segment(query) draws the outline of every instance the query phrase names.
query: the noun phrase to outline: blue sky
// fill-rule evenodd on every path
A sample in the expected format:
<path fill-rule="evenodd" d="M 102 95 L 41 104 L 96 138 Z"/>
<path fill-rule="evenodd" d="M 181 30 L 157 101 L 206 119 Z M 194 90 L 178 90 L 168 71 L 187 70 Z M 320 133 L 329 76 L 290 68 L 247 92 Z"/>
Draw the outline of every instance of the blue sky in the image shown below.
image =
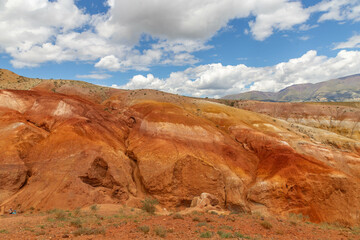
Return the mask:
<path fill-rule="evenodd" d="M 97 84 L 127 89 L 150 88 L 184 95 L 216 97 L 252 90 L 276 91 L 293 84 L 309 82 L 313 83 L 343 76 L 360 73 L 360 0 L 320 0 L 316 1 L 264 0 L 200 0 L 196 1 L 168 0 L 147 1 L 141 0 L 60 0 L 56 1 L 38 0 L 5 0 L 0 3 L 0 30 L 3 34 L 0 38 L 0 67 L 8 69 L 28 77 L 71 79 L 81 80 Z"/>

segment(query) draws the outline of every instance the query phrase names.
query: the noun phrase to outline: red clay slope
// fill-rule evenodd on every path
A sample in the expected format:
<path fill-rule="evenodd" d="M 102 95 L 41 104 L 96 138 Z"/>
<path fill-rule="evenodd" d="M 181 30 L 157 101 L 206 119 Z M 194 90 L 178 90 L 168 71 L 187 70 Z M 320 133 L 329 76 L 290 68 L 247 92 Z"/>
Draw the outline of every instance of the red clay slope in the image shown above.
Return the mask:
<path fill-rule="evenodd" d="M 214 103 L 151 91 L 119 92 L 113 91 L 108 99 L 101 104 L 73 95 L 66 95 L 38 89 L 33 91 L 0 90 L 0 206 L 14 206 L 21 210 L 29 209 L 72 208 L 98 203 L 123 203 L 135 206 L 146 196 L 156 197 L 163 206 L 170 208 L 189 206 L 192 198 L 204 192 L 212 193 L 218 197 L 223 207 L 233 210 L 250 211 L 260 211 L 265 214 L 287 215 L 292 212 L 308 215 L 312 221 L 340 222 L 346 224 L 360 224 L 360 162 L 358 142 L 335 134 L 328 137 L 339 144 L 337 148 L 302 134 L 301 128 L 290 127 L 291 123 L 259 114 Z M 331 133 L 312 128 L 313 134 L 319 139 Z"/>

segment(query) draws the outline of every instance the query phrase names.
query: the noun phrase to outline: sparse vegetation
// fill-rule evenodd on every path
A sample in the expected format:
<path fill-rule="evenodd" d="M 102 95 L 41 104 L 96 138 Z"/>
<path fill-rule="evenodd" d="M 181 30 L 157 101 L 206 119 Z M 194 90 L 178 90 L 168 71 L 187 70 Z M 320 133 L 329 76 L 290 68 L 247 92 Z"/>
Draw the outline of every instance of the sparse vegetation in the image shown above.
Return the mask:
<path fill-rule="evenodd" d="M 220 226 L 220 229 L 233 230 L 233 227 L 232 226 L 222 225 L 224 226 Z"/>
<path fill-rule="evenodd" d="M 150 231 L 150 227 L 146 225 L 142 225 L 144 226 L 139 226 L 138 229 L 144 233 L 146 234 Z"/>
<path fill-rule="evenodd" d="M 270 225 L 272 224 L 266 221 L 262 221 L 260 224 L 262 227 L 269 230 L 270 229 L 274 226 Z"/>
<path fill-rule="evenodd" d="M 234 235 L 236 238 L 245 239 L 251 239 L 251 237 L 246 235 L 244 235 L 239 232 L 235 232 Z"/>
<path fill-rule="evenodd" d="M 180 214 L 178 213 L 176 213 L 173 215 L 173 219 L 184 219 L 184 217 Z"/>
<path fill-rule="evenodd" d="M 199 222 L 196 226 L 200 227 L 209 225 L 205 222 Z"/>
<path fill-rule="evenodd" d="M 81 211 L 80 208 L 76 208 L 74 211 L 74 216 L 80 216 L 81 215 Z"/>
<path fill-rule="evenodd" d="M 209 231 L 204 231 L 206 232 L 202 232 L 200 235 L 200 238 L 211 238 L 212 237 L 214 233 Z"/>
<path fill-rule="evenodd" d="M 70 222 L 70 225 L 76 227 L 77 228 L 81 228 L 82 227 L 82 223 L 80 219 L 78 218 L 73 220 Z"/>
<path fill-rule="evenodd" d="M 67 213 L 63 210 L 59 209 L 55 209 L 54 214 L 54 216 L 55 220 L 64 221 L 65 221 L 67 217 Z"/>
<path fill-rule="evenodd" d="M 150 226 L 149 224 L 145 224 L 144 220 L 164 218 L 168 221 L 176 221 L 180 217 L 186 217 L 179 213 L 175 213 L 171 216 L 151 216 L 140 212 L 140 216 L 135 209 L 133 211 L 125 207 L 120 209 L 119 214 L 109 215 L 100 215 L 92 211 L 86 211 L 82 213 L 77 208 L 73 211 L 54 209 L 48 212 L 49 216 L 52 220 L 52 223 L 31 225 L 27 223 L 23 225 L 21 230 L 32 236 L 39 236 L 39 238 L 46 238 L 63 228 L 62 233 L 67 238 L 81 236 L 105 234 L 107 228 L 111 228 L 115 227 L 119 231 L 127 231 L 134 226 L 137 226 L 135 232 L 131 231 L 134 236 L 140 238 L 149 235 L 150 238 L 166 238 L 175 230 L 177 234 L 187 230 L 179 226 L 179 230 L 172 228 L 167 228 L 163 225 Z M 189 230 L 196 237 L 201 238 L 232 239 L 262 239 L 259 234 L 252 233 L 252 236 L 244 234 L 239 231 L 235 231 L 235 225 L 229 224 L 228 216 L 218 215 L 220 216 L 214 216 L 209 213 L 204 213 L 204 216 L 194 216 L 194 222 Z M 360 233 L 360 227 L 345 228 L 342 224 L 334 223 L 336 224 L 323 224 L 319 225 L 313 224 L 309 225 L 309 229 L 315 227 L 321 231 L 329 233 L 335 231 L 341 232 L 346 231 L 349 235 L 349 239 L 355 239 Z M 258 223 L 266 229 L 272 229 L 272 225 L 268 222 L 247 214 L 233 216 L 235 222 L 242 221 L 246 218 L 254 223 Z M 278 236 L 289 237 L 288 232 L 283 228 L 290 227 L 290 217 L 286 224 L 282 224 L 273 231 L 268 232 L 269 238 Z M 0 234 L 11 234 L 7 237 L 15 237 L 12 234 L 13 230 L 9 229 L 2 229 Z M 298 214 L 290 216 L 296 219 L 302 219 L 307 218 Z M 181 239 L 185 239 L 190 236 L 185 233 L 185 235 L 177 235 Z M 206 220 L 211 218 L 215 225 L 210 225 Z M 121 228 L 130 223 L 131 228 L 127 227 Z M 303 224 L 302 227 L 306 228 L 307 224 Z M 320 235 L 322 238 L 327 239 L 324 235 Z M 36 216 L 43 216 L 39 212 Z M 228 223 L 225 225 L 220 223 Z M 132 222 L 138 223 L 136 225 Z M 96 238 L 100 237 L 92 236 Z"/>
<path fill-rule="evenodd" d="M 351 228 L 351 232 L 356 235 L 360 235 L 360 226 L 356 226 Z"/>
<path fill-rule="evenodd" d="M 141 201 L 142 203 L 142 209 L 147 212 L 151 214 L 154 214 L 156 209 L 155 206 L 156 205 L 158 204 L 158 200 L 151 198 L 146 198 L 146 199 Z"/>
<path fill-rule="evenodd" d="M 228 232 L 218 231 L 217 234 L 222 238 L 233 238 L 233 237 L 232 233 Z"/>
<path fill-rule="evenodd" d="M 163 237 L 166 237 L 166 232 L 167 234 L 166 228 L 162 226 L 157 226 L 154 228 L 154 232 L 155 232 L 157 236 L 165 238 Z"/>
<path fill-rule="evenodd" d="M 37 231 L 39 232 L 35 232 L 36 237 L 37 236 L 44 235 L 47 233 L 44 231 Z"/>
<path fill-rule="evenodd" d="M 84 227 L 86 228 L 80 228 L 73 232 L 74 236 L 87 235 L 92 235 L 105 234 L 106 232 L 104 228 L 88 228 Z"/>
<path fill-rule="evenodd" d="M 90 207 L 90 208 L 92 212 L 96 212 L 98 210 L 98 206 L 95 204 L 91 206 Z"/>
<path fill-rule="evenodd" d="M 196 211 L 192 211 L 192 213 L 190 214 L 197 215 L 203 215 L 203 213 L 201 212 Z"/>

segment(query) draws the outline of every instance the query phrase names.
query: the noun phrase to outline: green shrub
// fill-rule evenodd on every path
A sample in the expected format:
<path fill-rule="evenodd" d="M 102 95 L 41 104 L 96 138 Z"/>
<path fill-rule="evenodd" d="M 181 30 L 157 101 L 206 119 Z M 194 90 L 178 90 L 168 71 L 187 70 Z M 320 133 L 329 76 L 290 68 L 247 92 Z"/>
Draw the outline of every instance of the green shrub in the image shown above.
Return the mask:
<path fill-rule="evenodd" d="M 192 213 L 190 214 L 197 215 L 203 215 L 203 213 L 201 212 L 196 211 L 192 211 Z"/>
<path fill-rule="evenodd" d="M 157 236 L 162 237 L 166 237 L 166 232 L 167 234 L 166 228 L 162 226 L 156 226 L 154 230 Z"/>
<path fill-rule="evenodd" d="M 209 225 L 205 222 L 199 222 L 196 226 L 199 227 L 206 226 Z"/>
<path fill-rule="evenodd" d="M 65 221 L 67 217 L 67 213 L 63 210 L 57 210 L 55 211 L 54 212 L 54 218 L 57 220 L 61 221 Z"/>
<path fill-rule="evenodd" d="M 271 229 L 272 227 L 272 226 L 269 222 L 265 221 L 261 222 L 260 225 L 266 229 Z"/>
<path fill-rule="evenodd" d="M 303 215 L 302 214 L 302 213 L 297 214 L 293 213 L 290 213 L 289 215 L 289 219 L 294 222 L 300 222 L 307 221 L 309 220 L 309 216 Z"/>
<path fill-rule="evenodd" d="M 155 206 L 157 203 L 158 205 L 158 200 L 150 198 L 146 198 L 145 200 L 141 201 L 142 203 L 142 209 L 147 212 L 151 214 L 154 214 L 156 209 Z"/>
<path fill-rule="evenodd" d="M 98 206 L 95 204 L 91 206 L 90 207 L 91 211 L 96 212 L 98 210 Z"/>
<path fill-rule="evenodd" d="M 74 211 L 74 216 L 80 216 L 81 214 L 81 209 L 80 208 L 76 208 Z"/>
<path fill-rule="evenodd" d="M 73 219 L 70 223 L 70 225 L 77 228 L 81 228 L 82 227 L 82 223 L 80 219 Z"/>
<path fill-rule="evenodd" d="M 235 232 L 234 235 L 236 238 L 245 239 L 251 239 L 251 237 L 249 236 L 244 235 L 239 232 Z"/>
<path fill-rule="evenodd" d="M 207 231 L 206 232 L 202 232 L 200 235 L 200 238 L 211 238 L 213 236 L 213 232 Z"/>
<path fill-rule="evenodd" d="M 1 229 L 0 231 L 0 235 L 2 232 L 3 234 L 10 233 L 5 229 Z"/>
<path fill-rule="evenodd" d="M 351 227 L 351 232 L 356 235 L 360 235 L 360 226 L 353 226 L 355 227 Z"/>
<path fill-rule="evenodd" d="M 193 221 L 200 222 L 200 218 L 199 217 L 195 217 L 191 220 Z"/>
<path fill-rule="evenodd" d="M 145 225 L 141 226 L 139 226 L 138 229 L 144 233 L 145 233 L 145 234 L 149 232 L 150 230 L 149 226 Z"/>
<path fill-rule="evenodd" d="M 180 214 L 178 213 L 176 213 L 173 215 L 173 219 L 184 219 L 184 217 Z"/>
<path fill-rule="evenodd" d="M 223 238 L 233 238 L 233 235 L 232 234 L 228 232 L 219 231 L 217 232 L 220 237 Z"/>
<path fill-rule="evenodd" d="M 45 227 L 45 225 L 40 225 L 36 226 L 42 229 L 46 228 Z"/>
<path fill-rule="evenodd" d="M 44 231 L 37 231 L 39 232 L 35 232 L 36 237 L 37 236 L 44 235 L 47 233 Z"/>
<path fill-rule="evenodd" d="M 233 227 L 232 226 L 222 225 L 224 226 L 220 226 L 220 229 L 233 230 Z"/>

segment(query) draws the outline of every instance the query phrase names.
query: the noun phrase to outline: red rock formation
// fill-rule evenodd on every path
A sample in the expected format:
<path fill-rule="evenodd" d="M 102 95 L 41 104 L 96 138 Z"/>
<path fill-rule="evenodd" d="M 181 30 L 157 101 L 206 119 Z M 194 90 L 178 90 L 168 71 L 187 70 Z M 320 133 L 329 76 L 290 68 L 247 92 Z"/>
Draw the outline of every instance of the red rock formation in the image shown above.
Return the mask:
<path fill-rule="evenodd" d="M 275 120 L 267 116 L 210 102 L 151 91 L 109 91 L 107 99 L 99 105 L 100 98 L 75 96 L 75 91 L 66 94 L 54 93 L 43 87 L 33 91 L 0 90 L 0 206 L 18 206 L 23 210 L 29 209 L 72 208 L 98 203 L 124 203 L 135 205 L 146 196 L 156 197 L 165 207 L 189 206 L 194 198 L 204 192 L 210 193 L 219 200 L 219 205 L 231 210 L 252 211 L 283 215 L 293 212 L 308 215 L 312 221 L 337 221 L 348 224 L 360 223 L 360 161 L 357 142 L 335 134 L 330 140 L 339 144 L 336 148 L 321 142 L 324 130 L 312 129 L 313 139 L 303 133 L 305 126 L 297 128 L 285 120 Z"/>

